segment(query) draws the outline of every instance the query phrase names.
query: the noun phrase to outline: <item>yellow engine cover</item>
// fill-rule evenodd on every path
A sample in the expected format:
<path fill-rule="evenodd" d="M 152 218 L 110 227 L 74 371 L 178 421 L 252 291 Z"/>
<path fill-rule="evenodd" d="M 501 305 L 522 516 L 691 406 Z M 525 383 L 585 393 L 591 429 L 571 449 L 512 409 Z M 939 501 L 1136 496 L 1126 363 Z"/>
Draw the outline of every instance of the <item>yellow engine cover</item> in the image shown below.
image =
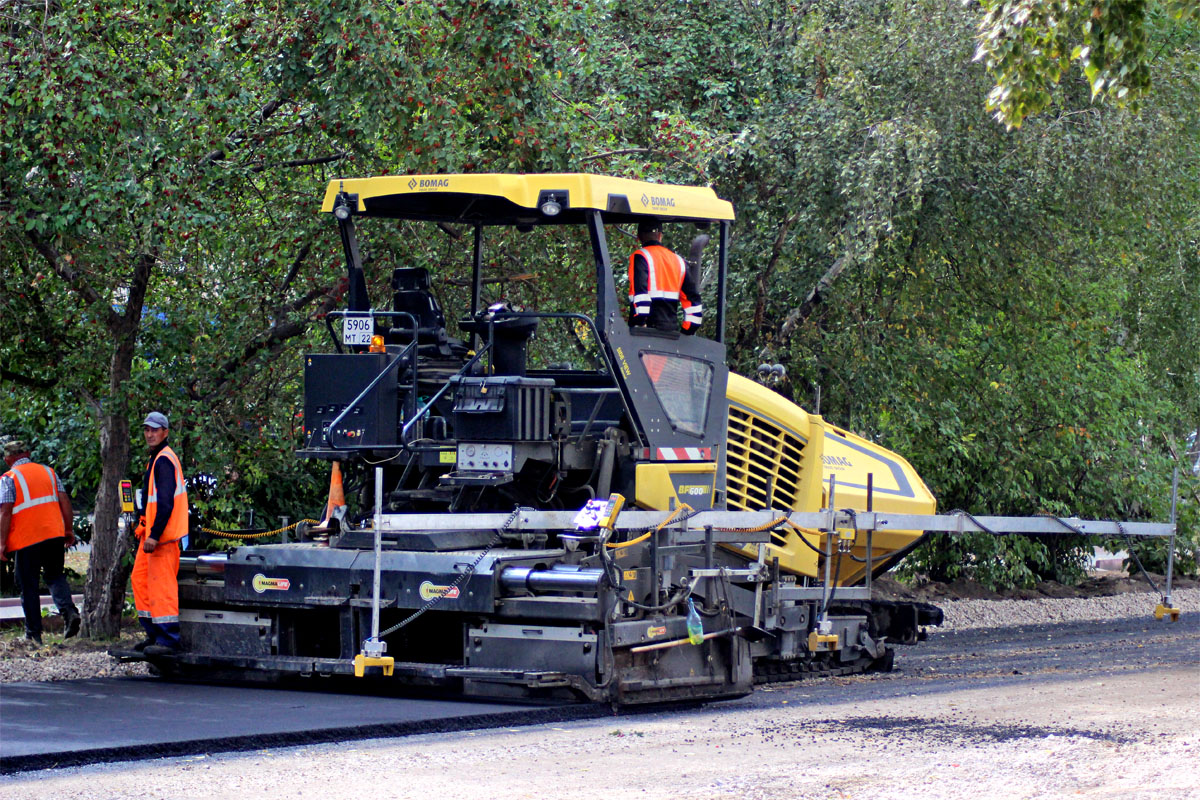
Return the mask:
<path fill-rule="evenodd" d="M 834 508 L 867 511 L 868 475 L 872 484 L 872 509 L 881 512 L 935 514 L 937 501 L 909 463 L 895 453 L 810 414 L 773 391 L 732 372 L 728 380 L 729 413 L 726 458 L 726 502 L 729 509 L 816 511 L 826 507 L 830 475 L 834 477 Z M 824 536 L 817 530 L 803 532 L 786 528 L 774 532 L 769 557 L 779 557 L 781 568 L 798 575 L 821 577 L 824 561 L 813 548 L 825 552 Z M 923 531 L 890 531 L 873 533 L 871 545 L 873 566 L 882 565 L 917 541 Z M 837 583 L 847 585 L 862 581 L 867 566 L 843 554 L 837 569 Z M 850 552 L 859 559 L 866 559 L 867 533 L 856 534 Z"/>

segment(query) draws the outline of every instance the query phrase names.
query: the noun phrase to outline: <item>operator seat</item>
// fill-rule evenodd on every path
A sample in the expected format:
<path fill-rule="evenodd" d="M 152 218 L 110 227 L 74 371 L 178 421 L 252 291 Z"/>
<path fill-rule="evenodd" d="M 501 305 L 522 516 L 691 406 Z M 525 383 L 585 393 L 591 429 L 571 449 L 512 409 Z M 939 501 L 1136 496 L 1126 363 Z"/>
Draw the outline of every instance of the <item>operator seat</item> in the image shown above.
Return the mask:
<path fill-rule="evenodd" d="M 430 278 L 427 268 L 395 268 L 392 278 L 392 287 L 394 291 L 394 311 L 411 313 L 415 318 L 418 328 L 418 340 L 422 343 L 437 343 L 445 339 L 445 316 L 430 288 Z M 394 323 L 392 333 L 399 343 L 406 343 L 412 340 L 408 320 L 400 319 Z"/>
<path fill-rule="evenodd" d="M 423 359 L 464 359 L 468 350 L 462 341 L 447 335 L 444 312 L 431 291 L 431 284 L 428 270 L 422 267 L 394 269 L 392 278 L 394 311 L 410 313 L 416 319 L 417 328 L 418 355 Z M 385 341 L 389 344 L 406 345 L 412 342 L 413 336 L 410 320 L 401 318 L 393 321 L 392 326 L 385 334 Z"/>

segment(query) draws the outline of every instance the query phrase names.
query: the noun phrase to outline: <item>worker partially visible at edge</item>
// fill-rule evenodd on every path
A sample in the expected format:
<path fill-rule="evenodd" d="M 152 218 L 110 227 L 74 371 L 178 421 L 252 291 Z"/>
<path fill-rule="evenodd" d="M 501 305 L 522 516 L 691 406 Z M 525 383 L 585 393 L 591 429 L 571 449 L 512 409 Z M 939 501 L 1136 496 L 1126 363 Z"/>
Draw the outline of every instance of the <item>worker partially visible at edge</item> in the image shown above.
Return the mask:
<path fill-rule="evenodd" d="M 41 647 L 42 625 L 40 591 L 40 580 L 43 576 L 54 602 L 64 620 L 64 638 L 74 637 L 79 631 L 82 618 L 72 599 L 69 585 L 64 575 L 65 550 L 75 544 L 73 529 L 73 511 L 70 499 L 53 468 L 31 461 L 31 447 L 25 441 L 15 440 L 5 443 L 3 457 L 10 470 L 0 477 L 0 561 L 13 557 L 16 580 L 21 592 L 26 641 Z"/>
<path fill-rule="evenodd" d="M 637 231 L 641 247 L 631 255 L 629 267 L 629 294 L 632 307 L 631 325 L 652 327 L 660 330 L 673 332 L 680 329 L 678 322 L 678 309 L 681 304 L 684 310 L 683 334 L 695 334 L 701 324 L 703 311 L 697 279 L 688 269 L 686 260 L 662 245 L 662 222 L 655 220 L 647 220 L 639 223 Z"/>
<path fill-rule="evenodd" d="M 137 615 L 147 637 L 134 648 L 148 655 L 170 655 L 180 650 L 179 608 L 177 575 L 180 559 L 180 541 L 188 532 L 188 502 L 181 464 L 177 455 L 168 445 L 169 423 L 165 415 L 156 411 L 148 414 L 143 423 L 143 433 L 149 452 L 149 462 L 142 482 L 143 515 L 135 533 L 138 543 L 131 579 Z"/>

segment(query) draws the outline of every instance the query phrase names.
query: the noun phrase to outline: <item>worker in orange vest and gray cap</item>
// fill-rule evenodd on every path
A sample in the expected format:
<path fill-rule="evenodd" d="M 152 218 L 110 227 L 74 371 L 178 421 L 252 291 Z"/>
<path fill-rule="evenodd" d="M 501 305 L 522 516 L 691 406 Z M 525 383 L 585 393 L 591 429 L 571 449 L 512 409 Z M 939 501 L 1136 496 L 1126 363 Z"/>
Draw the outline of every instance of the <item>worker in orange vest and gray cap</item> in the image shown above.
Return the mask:
<path fill-rule="evenodd" d="M 13 557 L 15 575 L 21 591 L 26 641 L 41 647 L 42 625 L 40 591 L 40 579 L 44 577 L 52 598 L 64 620 L 64 639 L 79 633 L 81 616 L 73 601 L 64 573 L 65 549 L 74 545 L 73 512 L 70 500 L 57 474 L 50 467 L 30 461 L 30 446 L 22 440 L 11 440 L 5 443 L 3 457 L 10 470 L 0 477 L 0 561 Z"/>
<path fill-rule="evenodd" d="M 146 639 L 134 647 L 149 656 L 171 655 L 180 649 L 180 635 L 177 573 L 179 568 L 181 539 L 188 534 L 188 503 L 185 483 L 179 458 L 167 444 L 170 423 L 164 414 L 156 411 L 148 414 L 143 423 L 143 433 L 150 455 L 142 486 L 143 516 L 136 532 L 138 544 L 131 580 L 137 616 L 146 634 Z"/>
<path fill-rule="evenodd" d="M 638 226 L 638 237 L 642 246 L 631 255 L 629 266 L 629 294 L 632 307 L 631 325 L 652 327 L 664 331 L 680 331 L 677 319 L 678 308 L 682 305 L 685 315 L 681 330 L 686 334 L 694 334 L 701 324 L 703 311 L 697 278 L 688 267 L 686 260 L 662 245 L 662 223 L 657 220 L 642 220 Z"/>

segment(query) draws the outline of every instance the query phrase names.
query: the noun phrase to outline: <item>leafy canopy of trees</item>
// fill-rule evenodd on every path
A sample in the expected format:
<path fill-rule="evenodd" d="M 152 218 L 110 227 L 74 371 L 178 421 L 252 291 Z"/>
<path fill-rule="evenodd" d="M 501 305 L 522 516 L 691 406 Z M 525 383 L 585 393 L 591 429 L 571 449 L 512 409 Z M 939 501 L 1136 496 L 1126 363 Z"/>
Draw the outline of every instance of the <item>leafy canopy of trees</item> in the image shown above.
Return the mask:
<path fill-rule="evenodd" d="M 1137 113 L 1091 105 L 1091 87 L 1073 84 L 1039 99 L 1041 113 L 1012 134 L 991 122 L 983 105 L 992 81 L 975 57 L 978 9 L 933 2 L 564 2 L 258 3 L 10 3 L 0 24 L 0 292 L 9 335 L 0 342 L 3 422 L 30 435 L 96 514 L 86 629 L 93 635 L 113 634 L 123 598 L 128 544 L 117 535 L 116 482 L 143 470 L 136 428 L 150 407 L 168 412 L 187 472 L 215 476 L 215 491 L 198 502 L 209 525 L 236 526 L 240 509 L 295 519 L 320 508 L 325 476 L 292 457 L 299 424 L 299 352 L 326 347 L 321 315 L 343 301 L 340 242 L 316 209 L 326 182 L 335 176 L 438 171 L 586 171 L 713 186 L 736 207 L 730 319 L 733 358 L 744 368 L 768 357 L 789 365 L 791 394 L 811 408 L 821 387 L 821 412 L 909 456 L 948 510 L 1165 518 L 1172 453 L 1200 423 L 1200 204 L 1198 48 L 1192 23 L 1143 15 L 1141 57 L 1156 79 Z M 1004 538 L 935 543 L 911 562 L 931 575 L 1017 583 L 1071 572 L 1080 543 Z M 500 291 L 546 307 L 569 308 L 587 280 L 561 267 L 579 250 L 567 241 L 538 251 L 514 238 L 490 266 Z M 461 230 L 363 230 L 373 297 L 384 303 L 391 266 L 423 261 L 449 265 L 434 278 L 447 295 L 462 290 L 458 262 L 444 256 L 470 247 Z M 1185 535 L 1195 542 L 1196 503 L 1183 505 Z"/>
<path fill-rule="evenodd" d="M 1136 108 L 1151 88 L 1156 55 L 1150 48 L 1172 45 L 1158 41 L 1152 29 L 1165 21 L 1178 23 L 1178 30 L 1168 34 L 1184 45 L 1195 46 L 1200 9 L 1198 0 L 1168 0 L 1162 4 L 1143 0 L 981 0 L 985 14 L 979 25 L 975 58 L 984 62 L 997 83 L 987 96 L 987 107 L 1009 128 L 1019 127 L 1026 117 L 1042 112 L 1050 105 L 1053 88 L 1077 65 L 1094 101 Z"/>

